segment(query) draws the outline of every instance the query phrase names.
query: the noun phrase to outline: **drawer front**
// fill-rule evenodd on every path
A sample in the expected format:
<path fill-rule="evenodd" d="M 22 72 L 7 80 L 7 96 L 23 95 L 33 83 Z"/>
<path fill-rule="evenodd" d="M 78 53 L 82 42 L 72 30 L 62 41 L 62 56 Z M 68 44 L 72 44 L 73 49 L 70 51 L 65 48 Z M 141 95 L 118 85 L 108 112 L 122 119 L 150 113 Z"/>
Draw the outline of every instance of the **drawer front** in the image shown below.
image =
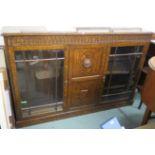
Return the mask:
<path fill-rule="evenodd" d="M 70 89 L 70 105 L 68 106 L 73 107 L 74 107 L 82 105 L 86 105 L 93 104 L 97 103 L 99 99 L 99 92 L 100 88 L 99 88 L 101 85 L 98 79 L 92 80 L 88 79 L 90 80 L 84 81 L 77 81 L 72 82 Z"/>
<path fill-rule="evenodd" d="M 81 77 L 85 76 L 98 75 L 101 67 L 101 66 L 102 48 L 73 48 L 70 53 L 71 67 L 71 77 Z"/>

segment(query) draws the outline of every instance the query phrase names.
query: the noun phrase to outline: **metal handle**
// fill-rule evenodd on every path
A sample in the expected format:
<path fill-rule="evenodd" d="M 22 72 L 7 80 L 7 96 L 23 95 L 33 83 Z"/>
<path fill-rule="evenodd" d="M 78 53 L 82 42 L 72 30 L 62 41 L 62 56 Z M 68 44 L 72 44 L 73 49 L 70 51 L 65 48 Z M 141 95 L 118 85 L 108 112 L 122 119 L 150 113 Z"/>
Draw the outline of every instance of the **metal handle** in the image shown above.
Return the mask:
<path fill-rule="evenodd" d="M 90 58 L 85 58 L 83 64 L 85 68 L 88 68 L 92 66 L 92 63 Z"/>
<path fill-rule="evenodd" d="M 84 93 L 88 92 L 88 89 L 85 89 L 81 90 L 82 93 Z"/>

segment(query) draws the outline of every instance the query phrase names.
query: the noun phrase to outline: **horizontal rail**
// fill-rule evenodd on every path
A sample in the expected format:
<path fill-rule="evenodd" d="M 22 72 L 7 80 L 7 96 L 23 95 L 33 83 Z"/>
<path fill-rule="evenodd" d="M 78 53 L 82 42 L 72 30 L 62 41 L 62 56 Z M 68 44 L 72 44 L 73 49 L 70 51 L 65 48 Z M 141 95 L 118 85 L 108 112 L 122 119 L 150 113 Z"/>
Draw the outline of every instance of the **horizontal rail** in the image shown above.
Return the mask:
<path fill-rule="evenodd" d="M 91 79 L 96 79 L 102 76 L 100 75 L 93 75 L 89 76 L 79 77 L 74 77 L 70 80 L 75 81 L 79 81 L 87 79 L 91 80 L 89 79 L 93 80 Z"/>
<path fill-rule="evenodd" d="M 115 57 L 118 56 L 116 57 L 123 56 L 127 56 L 138 55 L 142 55 L 144 53 L 135 52 L 137 53 L 133 53 L 123 54 L 110 54 L 110 57 Z"/>
<path fill-rule="evenodd" d="M 106 97 L 111 96 L 119 95 L 131 93 L 131 91 L 125 91 L 127 92 L 118 93 L 105 95 L 102 95 L 102 97 Z"/>
<path fill-rule="evenodd" d="M 31 106 L 26 108 L 22 108 L 22 110 L 26 110 L 33 109 L 42 108 L 54 106 L 58 105 L 62 105 L 64 103 L 62 102 L 54 102 L 56 103 L 52 103 L 44 105 L 35 106 Z"/>
<path fill-rule="evenodd" d="M 49 61 L 53 61 L 60 60 L 64 60 L 64 58 L 50 58 L 48 59 L 28 59 L 30 60 L 25 59 L 19 60 L 15 60 L 15 62 L 36 62 Z"/>

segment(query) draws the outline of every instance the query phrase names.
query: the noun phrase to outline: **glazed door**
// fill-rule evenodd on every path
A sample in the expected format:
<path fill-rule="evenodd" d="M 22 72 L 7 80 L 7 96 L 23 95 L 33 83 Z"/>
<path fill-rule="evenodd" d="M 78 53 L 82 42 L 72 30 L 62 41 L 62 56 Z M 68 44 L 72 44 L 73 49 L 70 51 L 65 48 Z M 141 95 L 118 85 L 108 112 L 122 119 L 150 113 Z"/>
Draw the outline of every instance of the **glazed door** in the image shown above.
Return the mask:
<path fill-rule="evenodd" d="M 15 53 L 14 54 L 16 73 L 17 77 L 15 83 L 17 84 L 16 101 L 18 105 L 18 108 L 20 108 L 21 116 L 22 118 L 34 116 L 42 114 L 60 111 L 62 111 L 64 102 L 63 96 L 64 84 L 63 86 L 64 80 L 64 50 L 27 50 L 23 51 L 21 50 L 17 50 L 13 52 Z"/>
<path fill-rule="evenodd" d="M 132 94 L 135 88 L 135 83 L 136 81 L 139 68 L 139 66 L 143 52 L 143 46 L 139 46 L 134 45 L 136 46 L 126 46 L 112 47 L 110 52 L 108 66 L 106 74 L 103 79 L 103 83 L 104 87 L 103 88 L 101 101 L 104 102 L 109 102 L 119 100 L 127 100 L 131 98 L 131 94 Z"/>

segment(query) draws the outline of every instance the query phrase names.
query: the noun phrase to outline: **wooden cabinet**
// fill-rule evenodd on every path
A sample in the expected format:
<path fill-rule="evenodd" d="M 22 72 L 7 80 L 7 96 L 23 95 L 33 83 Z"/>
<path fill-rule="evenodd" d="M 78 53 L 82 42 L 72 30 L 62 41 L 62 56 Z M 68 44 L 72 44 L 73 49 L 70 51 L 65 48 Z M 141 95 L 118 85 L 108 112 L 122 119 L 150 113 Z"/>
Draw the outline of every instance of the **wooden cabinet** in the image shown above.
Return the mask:
<path fill-rule="evenodd" d="M 6 56 L 11 89 L 14 112 L 15 112 L 16 126 L 19 127 L 41 122 L 92 112 L 132 104 L 137 81 L 144 63 L 145 57 L 152 35 L 151 33 L 145 33 L 107 34 L 81 34 L 77 33 L 73 34 L 60 34 L 44 33 L 34 34 L 23 33 L 21 34 L 8 33 L 4 34 L 5 44 L 5 52 Z"/>

